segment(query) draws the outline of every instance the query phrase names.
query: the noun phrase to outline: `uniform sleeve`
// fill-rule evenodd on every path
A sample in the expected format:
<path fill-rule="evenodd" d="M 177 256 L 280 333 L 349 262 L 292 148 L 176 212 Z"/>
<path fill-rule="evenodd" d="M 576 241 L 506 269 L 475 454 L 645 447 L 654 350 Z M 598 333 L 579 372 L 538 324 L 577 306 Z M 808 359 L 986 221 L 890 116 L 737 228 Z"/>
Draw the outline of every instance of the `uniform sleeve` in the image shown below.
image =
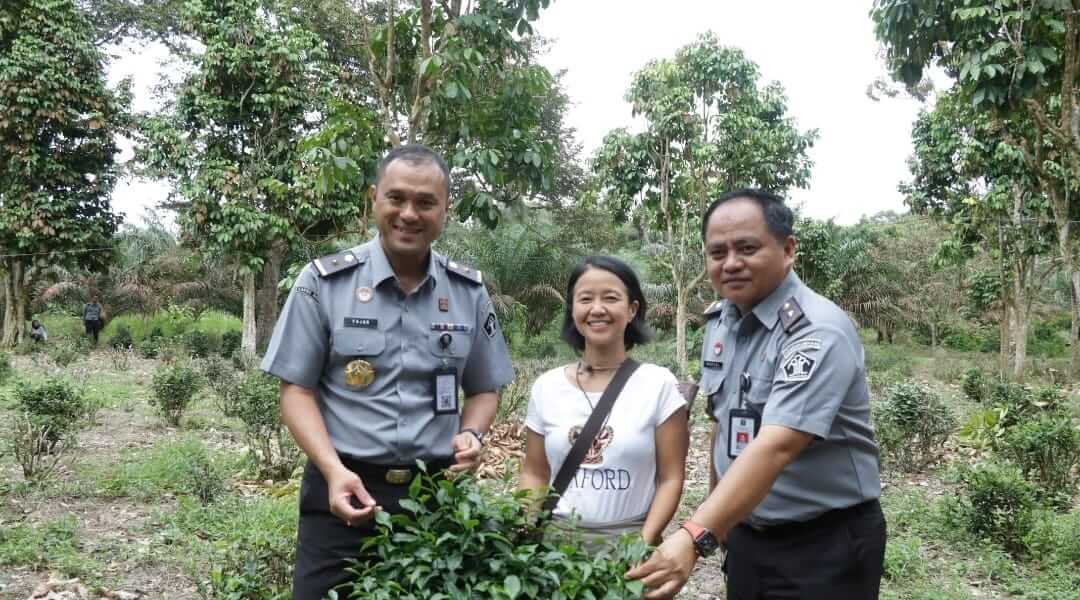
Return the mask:
<path fill-rule="evenodd" d="M 671 371 L 667 369 L 662 369 L 663 379 L 657 404 L 656 417 L 656 427 L 667 421 L 676 411 L 686 406 L 687 403 L 683 395 L 679 392 L 677 379 Z"/>
<path fill-rule="evenodd" d="M 525 422 L 526 427 L 536 433 L 542 436 L 545 434 L 544 420 L 541 413 L 541 402 L 542 388 L 540 384 L 541 380 L 537 378 L 537 381 L 533 383 L 530 394 Z"/>
<path fill-rule="evenodd" d="M 827 437 L 834 419 L 856 376 L 856 357 L 848 337 L 837 328 L 825 325 L 812 325 L 798 332 L 782 344 L 772 387 L 762 418 L 763 424 L 781 425 L 822 438 Z"/>
<path fill-rule="evenodd" d="M 495 391 L 513 381 L 514 374 L 506 344 L 496 317 L 492 302 L 486 291 L 481 288 L 481 294 L 477 301 L 476 329 L 472 346 L 463 371 L 462 388 L 466 396 Z"/>
<path fill-rule="evenodd" d="M 303 270 L 294 285 L 278 319 L 261 366 L 262 370 L 284 381 L 311 389 L 316 389 L 326 360 L 329 344 L 329 325 L 320 301 L 320 281 L 309 264 Z"/>

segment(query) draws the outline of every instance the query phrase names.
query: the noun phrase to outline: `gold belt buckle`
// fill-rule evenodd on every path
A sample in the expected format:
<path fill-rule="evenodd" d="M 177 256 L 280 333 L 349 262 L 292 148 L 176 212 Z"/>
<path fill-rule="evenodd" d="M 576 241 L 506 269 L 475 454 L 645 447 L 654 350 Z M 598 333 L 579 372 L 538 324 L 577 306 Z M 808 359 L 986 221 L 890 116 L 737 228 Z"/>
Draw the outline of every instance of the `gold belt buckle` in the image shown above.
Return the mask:
<path fill-rule="evenodd" d="M 403 485 L 410 482 L 412 473 L 410 469 L 388 469 L 385 474 L 385 481 L 390 484 L 395 485 Z"/>

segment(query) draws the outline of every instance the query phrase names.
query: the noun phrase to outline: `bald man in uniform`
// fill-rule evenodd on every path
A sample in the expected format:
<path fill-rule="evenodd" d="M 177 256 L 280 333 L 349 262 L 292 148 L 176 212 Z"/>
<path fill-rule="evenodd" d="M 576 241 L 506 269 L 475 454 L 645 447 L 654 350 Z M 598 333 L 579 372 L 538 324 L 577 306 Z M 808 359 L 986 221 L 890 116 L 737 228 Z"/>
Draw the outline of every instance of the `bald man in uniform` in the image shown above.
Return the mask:
<path fill-rule="evenodd" d="M 300 490 L 300 515 L 293 591 L 295 600 L 317 600 L 348 579 L 349 560 L 359 558 L 362 539 L 374 530 L 373 516 L 380 510 L 398 512 L 421 459 L 430 470 L 471 470 L 478 464 L 484 437 L 496 414 L 499 389 L 514 378 L 508 352 L 481 274 L 431 250 L 448 217 L 450 174 L 444 159 L 426 147 L 412 144 L 391 150 L 380 163 L 371 193 L 379 235 L 368 243 L 313 261 L 299 274 L 274 331 L 261 368 L 281 380 L 280 404 L 283 420 L 308 459 Z M 458 407 L 459 389 L 464 393 L 463 406 Z"/>

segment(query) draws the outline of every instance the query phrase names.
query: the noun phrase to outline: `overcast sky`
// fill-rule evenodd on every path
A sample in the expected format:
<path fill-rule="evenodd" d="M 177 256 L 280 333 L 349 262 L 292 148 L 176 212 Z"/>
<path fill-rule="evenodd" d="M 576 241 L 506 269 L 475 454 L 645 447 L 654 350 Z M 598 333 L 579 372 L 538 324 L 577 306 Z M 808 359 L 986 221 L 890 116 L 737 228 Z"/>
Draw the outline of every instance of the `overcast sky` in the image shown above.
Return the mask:
<path fill-rule="evenodd" d="M 724 44 L 739 47 L 760 67 L 764 80 L 778 80 L 787 91 L 790 111 L 801 129 L 817 128 L 820 137 L 810 153 L 815 164 L 809 188 L 789 194 L 811 216 L 849 224 L 870 213 L 905 209 L 896 185 L 909 176 L 905 161 L 911 150 L 910 128 L 920 106 L 906 97 L 873 102 L 865 93 L 867 86 L 884 72 L 868 14 L 872 0 L 758 0 L 751 2 L 740 0 L 554 0 L 534 28 L 554 42 L 550 52 L 542 61 L 550 70 L 568 69 L 563 81 L 574 104 L 566 118 L 576 128 L 587 158 L 610 129 L 633 125 L 629 106 L 622 98 L 633 73 L 653 58 L 671 57 L 678 48 L 693 41 L 699 33 L 712 29 Z M 123 53 L 111 69 L 111 79 L 135 76 L 138 109 L 150 107 L 150 89 L 160 78 L 159 62 L 166 56 L 159 50 L 145 48 Z M 114 192 L 114 206 L 134 222 L 168 193 L 163 185 L 146 182 L 127 182 Z"/>

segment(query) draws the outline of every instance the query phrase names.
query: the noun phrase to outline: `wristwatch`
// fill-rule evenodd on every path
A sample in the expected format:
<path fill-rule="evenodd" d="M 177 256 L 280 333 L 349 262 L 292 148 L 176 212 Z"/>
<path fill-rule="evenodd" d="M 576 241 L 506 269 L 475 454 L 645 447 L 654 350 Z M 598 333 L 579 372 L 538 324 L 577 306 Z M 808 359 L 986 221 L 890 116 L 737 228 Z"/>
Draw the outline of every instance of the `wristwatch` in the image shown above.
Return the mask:
<path fill-rule="evenodd" d="M 475 436 L 482 446 L 484 445 L 484 436 L 481 432 L 474 428 L 464 428 L 459 432 L 463 433 L 467 432 Z"/>
<path fill-rule="evenodd" d="M 719 547 L 719 544 L 716 538 L 710 530 L 702 526 L 691 521 L 687 521 L 681 524 L 681 528 L 687 531 L 692 537 L 696 554 L 702 558 L 706 558 L 714 554 Z"/>

